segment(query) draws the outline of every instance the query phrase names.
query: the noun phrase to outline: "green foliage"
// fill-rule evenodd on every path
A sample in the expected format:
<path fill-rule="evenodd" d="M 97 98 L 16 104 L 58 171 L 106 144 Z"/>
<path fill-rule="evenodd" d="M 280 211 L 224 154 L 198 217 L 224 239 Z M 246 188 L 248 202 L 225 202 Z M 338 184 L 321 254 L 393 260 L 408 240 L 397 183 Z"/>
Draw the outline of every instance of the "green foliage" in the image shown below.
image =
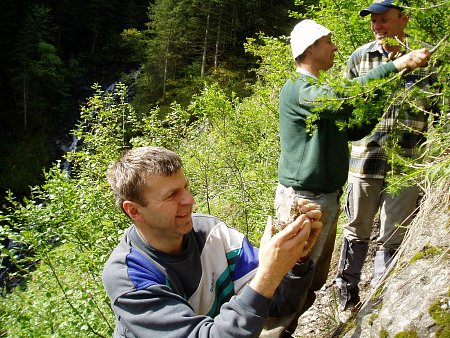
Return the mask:
<path fill-rule="evenodd" d="M 375 321 L 378 317 L 378 314 L 376 313 L 372 313 L 369 318 L 368 324 L 371 326 L 373 326 L 373 325 Z"/>
<path fill-rule="evenodd" d="M 52 252 L 43 259 L 37 270 L 30 275 L 27 289 L 16 289 L 14 293 L 8 294 L 2 302 L 2 310 L 0 310 L 0 322 L 4 321 L 2 327 L 8 337 L 72 337 L 76 331 L 78 337 L 108 337 L 107 332 L 113 332 L 108 323 L 112 320 L 109 305 L 99 279 L 99 270 L 83 264 L 86 260 L 86 250 L 80 251 L 79 245 L 65 244 Z M 82 263 L 75 265 L 74 262 Z"/>
<path fill-rule="evenodd" d="M 382 328 L 380 330 L 379 338 L 388 338 L 389 336 L 389 335 L 386 329 Z"/>
<path fill-rule="evenodd" d="M 337 107 L 342 104 L 348 104 L 354 107 L 354 117 L 346 123 L 340 123 L 340 127 L 360 124 L 373 116 L 379 116 L 397 101 L 410 111 L 424 112 L 431 128 L 422 135 L 427 140 L 422 147 L 422 155 L 419 159 L 404 157 L 394 137 L 387 147 L 389 161 L 393 169 L 388 176 L 390 192 L 395 192 L 401 187 L 424 180 L 429 184 L 440 177 L 449 175 L 450 166 L 448 152 L 450 142 L 447 136 L 450 123 L 449 104 L 450 94 L 448 85 L 449 81 L 449 71 L 448 56 L 450 52 L 448 42 L 441 45 L 435 52 L 429 64 L 435 68 L 436 86 L 427 90 L 416 88 L 412 90 L 399 90 L 400 76 L 394 76 L 385 80 L 374 81 L 361 87 L 342 82 L 342 75 L 349 56 L 358 46 L 373 40 L 373 35 L 370 29 L 370 16 L 361 18 L 358 11 L 370 3 L 366 1 L 343 1 L 322 0 L 318 2 L 295 1 L 302 9 L 301 13 L 290 12 L 292 16 L 298 19 L 308 18 L 313 19 L 332 30 L 334 39 L 339 50 L 334 69 L 322 75 L 322 81 L 332 87 L 339 95 L 339 100 L 326 100 L 326 104 L 333 104 Z M 432 1 L 410 0 L 407 12 L 410 17 L 406 31 L 411 39 L 435 45 L 450 31 L 450 23 L 447 19 L 450 15 L 450 5 L 447 1 L 436 4 Z M 314 132 L 314 117 L 310 122 L 310 130 Z M 419 48 L 417 44 L 412 43 L 412 47 Z M 391 133 L 401 132 L 400 128 Z M 371 100 L 375 95 L 377 100 Z M 396 126 L 403 128 L 400 123 Z M 421 110 L 422 105 L 426 108 Z"/>
<path fill-rule="evenodd" d="M 149 0 L 118 1 L 114 0 L 90 1 L 86 0 L 68 1 L 20 1 L 4 0 L 0 13 L 0 29 L 2 36 L 0 43 L 0 73 L 1 83 L 0 98 L 2 102 L 0 113 L 0 138 L 2 159 L 7 165 L 0 164 L 0 189 L 3 196 L 6 189 L 12 189 L 16 195 L 28 196 L 29 192 L 28 186 L 42 183 L 42 168 L 48 169 L 62 154 L 60 147 L 77 119 L 80 102 L 84 102 L 90 85 L 94 82 L 106 83 L 117 79 L 121 73 L 138 67 L 137 56 L 131 54 L 132 49 L 119 38 L 120 32 L 126 27 L 144 27 Z M 24 155 L 22 160 L 17 157 Z"/>
<path fill-rule="evenodd" d="M 447 294 L 447 297 L 443 297 L 442 299 L 438 300 L 431 304 L 429 308 L 429 312 L 431 316 L 438 326 L 438 327 L 435 333 L 435 337 L 450 337 L 450 311 L 448 307 L 448 302 L 449 298 Z"/>
<path fill-rule="evenodd" d="M 267 90 L 272 90 L 279 91 L 288 77 L 291 76 L 294 66 L 292 56 L 287 38 L 283 36 L 278 38 L 269 37 L 260 32 L 257 38 L 248 38 L 247 42 L 244 46 L 246 51 L 258 57 L 257 68 L 252 71 L 255 71 L 259 80 L 260 80 L 258 88 L 266 86 Z"/>
<path fill-rule="evenodd" d="M 418 260 L 425 258 L 430 258 L 437 255 L 441 254 L 443 250 L 440 248 L 426 245 L 425 247 L 421 249 L 418 253 L 413 256 L 410 261 L 411 264 Z"/>
<path fill-rule="evenodd" d="M 55 28 L 52 23 L 50 9 L 43 5 L 34 5 L 30 9 L 19 35 L 14 55 L 18 62 L 17 68 L 11 71 L 16 74 L 12 79 L 17 97 L 21 98 L 18 102 L 23 118 L 23 129 L 27 130 L 30 126 L 36 129 L 45 128 L 48 124 L 52 125 L 51 118 L 56 120 L 61 117 L 62 112 L 67 106 L 61 104 L 66 98 L 68 94 L 68 87 L 65 77 L 65 70 L 61 59 L 54 44 L 55 34 Z"/>
<path fill-rule="evenodd" d="M 28 195 L 30 189 L 22 183 L 27 182 L 29 186 L 37 185 L 41 182 L 40 177 L 42 172 L 41 168 L 47 164 L 48 158 L 46 142 L 44 142 L 45 138 L 41 135 L 36 135 L 16 143 L 13 147 L 5 142 L 0 142 L 0 152 L 2 155 L 0 158 L 0 168 L 10 168 L 10 170 L 3 172 L 0 176 L 0 187 L 7 187 L 19 194 Z"/>
<path fill-rule="evenodd" d="M 275 4 L 263 2 L 225 0 L 189 1 L 157 0 L 149 6 L 147 31 L 126 30 L 122 35 L 133 48 L 139 49 L 139 55 L 143 54 L 144 68 L 137 84 L 137 95 L 133 103 L 139 111 L 143 111 L 150 106 L 156 104 L 170 105 L 176 95 L 177 102 L 185 106 L 189 104 L 178 95 L 182 91 L 193 89 L 184 97 L 189 97 L 200 92 L 202 87 L 195 86 L 204 80 L 222 82 L 223 78 L 218 80 L 216 74 L 223 74 L 224 69 L 236 71 L 243 78 L 249 67 L 252 67 L 252 59 L 247 55 L 243 54 L 242 43 L 248 36 L 254 36 L 255 32 L 276 30 L 277 34 L 290 26 L 288 18 L 283 18 L 288 8 L 293 6 L 291 0 L 280 0 Z M 243 91 L 241 84 L 233 83 L 233 91 Z M 189 86 L 185 87 L 186 80 L 190 81 Z M 253 19 L 249 20 L 250 15 Z"/>
<path fill-rule="evenodd" d="M 353 315 L 344 323 L 341 331 L 342 333 L 346 333 L 351 331 L 355 329 L 357 326 L 357 320 L 356 316 Z"/>
<path fill-rule="evenodd" d="M 7 239 L 22 243 L 22 247 L 2 248 L 2 257 L 7 257 L 16 264 L 17 271 L 11 277 L 27 277 L 26 282 L 0 299 L 0 334 L 11 337 L 72 336 L 74 332 L 81 336 L 110 336 L 115 323 L 100 278 L 102 267 L 130 221 L 115 208 L 105 177 L 106 167 L 125 148 L 147 145 L 164 146 L 180 154 L 196 200 L 195 211 L 211 213 L 245 233 L 257 245 L 267 216 L 273 214 L 273 199 L 277 181 L 277 161 L 279 153 L 278 122 L 278 95 L 284 81 L 293 74 L 292 57 L 285 37 L 275 38 L 262 34 L 246 42 L 245 49 L 258 59 L 258 67 L 252 70 L 258 79 L 247 92 L 247 98 L 239 97 L 229 88 L 241 83 L 239 77 L 219 67 L 201 82 L 195 75 L 199 68 L 198 60 L 184 64 L 186 79 L 195 94 L 188 99 L 188 89 L 183 94 L 183 104 L 170 99 L 170 106 L 160 107 L 144 104 L 137 110 L 126 100 L 127 88 L 121 83 L 108 93 L 95 84 L 93 94 L 81 110 L 81 121 L 73 133 L 80 141 L 79 150 L 66 156 L 71 165 L 71 175 L 60 169 L 59 162 L 45 173 L 45 184 L 32 188 L 31 197 L 18 202 L 11 194 L 0 218 L 0 243 Z M 336 71 L 323 79 L 354 101 L 356 118 L 351 123 L 360 123 L 365 109 L 373 110 L 375 106 L 364 104 L 365 97 L 377 93 L 378 89 L 395 85 L 396 78 L 386 82 L 376 82 L 365 87 L 344 87 L 340 78 L 343 62 L 353 49 L 371 36 L 367 26 L 357 15 L 355 4 L 326 0 L 307 8 L 306 13 L 333 29 L 343 54 Z M 422 160 L 430 181 L 448 171 L 448 118 L 448 80 L 448 63 L 442 53 L 449 50 L 446 45 L 437 55 L 441 91 L 436 97 L 441 109 L 428 138 L 433 144 Z M 145 34 L 130 30 L 123 34 L 133 38 L 124 43 L 148 47 Z M 154 80 L 148 71 L 138 79 L 150 90 Z M 417 178 L 426 174 L 413 169 L 411 175 Z M 347 36 L 349 31 L 355 32 L 352 37 Z M 339 10 L 343 17 L 335 16 Z M 224 81 L 220 74 L 228 75 Z M 342 105 L 342 101 L 329 102 Z"/>
<path fill-rule="evenodd" d="M 375 301 L 381 298 L 383 291 L 383 287 L 381 286 L 382 287 L 377 287 L 374 293 L 372 294 L 371 299 L 373 301 Z M 380 304 L 381 306 L 381 301 Z"/>
<path fill-rule="evenodd" d="M 417 338 L 419 337 L 416 331 L 408 330 L 410 331 L 405 331 L 399 332 L 394 335 L 394 338 Z"/>
<path fill-rule="evenodd" d="M 25 275 L 37 264 L 38 269 L 30 275 L 24 289 L 1 300 L 4 311 L 0 319 L 3 328 L 8 332 L 8 336 L 41 336 L 65 332 L 68 336 L 78 331 L 84 336 L 93 336 L 107 332 L 111 318 L 102 289 L 100 278 L 101 269 L 127 223 L 124 217 L 116 210 L 104 177 L 106 167 L 122 147 L 127 133 L 127 121 L 133 117 L 133 110 L 123 101 L 125 88 L 119 85 L 114 93 L 105 94 L 96 85 L 95 94 L 83 108 L 83 116 L 91 122 L 75 133 L 83 143 L 83 150 L 69 155 L 74 176 L 70 177 L 57 164 L 45 174 L 45 185 L 33 188 L 30 198 L 18 203 L 11 195 L 5 212 L 0 218 L 0 237 L 2 244 L 6 238 L 23 246 L 2 251 L 2 255 L 8 255 L 10 260 L 16 264 L 18 277 Z M 39 321 L 39 325 L 29 325 L 29 318 Z M 55 314 L 63 314 L 59 320 L 55 320 Z M 35 312 L 39 312 L 42 316 L 36 317 Z M 37 307 L 43 307 L 41 311 L 37 311 Z M 25 251 L 25 256 L 19 255 Z"/>
<path fill-rule="evenodd" d="M 189 142 L 183 148 L 187 153 L 184 157 L 186 170 L 191 181 L 198 203 L 197 207 L 201 211 L 213 214 L 223 219 L 229 224 L 236 227 L 249 236 L 254 243 L 258 243 L 260 234 L 265 224 L 265 216 L 272 213 L 272 200 L 276 183 L 276 163 L 278 152 L 278 134 L 275 127 L 274 115 L 250 98 L 240 102 L 234 98 L 228 99 L 216 85 L 204 90 L 201 96 L 194 100 L 189 109 L 200 112 L 206 112 L 207 118 L 193 142 Z"/>
<path fill-rule="evenodd" d="M 132 50 L 133 59 L 137 61 L 140 64 L 144 63 L 145 59 L 146 38 L 144 33 L 140 31 L 135 28 L 125 29 L 121 34 L 122 42 L 125 48 Z"/>

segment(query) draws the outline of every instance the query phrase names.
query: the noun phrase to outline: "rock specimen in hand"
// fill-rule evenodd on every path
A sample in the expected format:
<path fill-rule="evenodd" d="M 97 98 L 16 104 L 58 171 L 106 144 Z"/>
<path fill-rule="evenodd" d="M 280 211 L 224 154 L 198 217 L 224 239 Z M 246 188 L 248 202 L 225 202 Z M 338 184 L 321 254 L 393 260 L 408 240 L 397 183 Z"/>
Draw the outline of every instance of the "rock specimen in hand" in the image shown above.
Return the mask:
<path fill-rule="evenodd" d="M 282 230 L 287 225 L 295 220 L 301 213 L 298 203 L 298 198 L 295 193 L 295 192 L 291 186 L 283 191 L 280 197 L 280 204 L 276 211 L 276 216 L 274 221 L 274 225 L 277 230 Z"/>

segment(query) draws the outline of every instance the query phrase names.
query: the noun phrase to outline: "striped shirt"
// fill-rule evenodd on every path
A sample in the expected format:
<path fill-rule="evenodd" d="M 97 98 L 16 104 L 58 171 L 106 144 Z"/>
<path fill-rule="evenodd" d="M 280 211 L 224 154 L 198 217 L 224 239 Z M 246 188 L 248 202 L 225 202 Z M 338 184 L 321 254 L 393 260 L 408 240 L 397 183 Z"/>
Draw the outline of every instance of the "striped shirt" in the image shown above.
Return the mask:
<path fill-rule="evenodd" d="M 402 156 L 413 158 L 419 156 L 419 146 L 424 140 L 424 132 L 427 128 L 427 117 L 423 112 L 413 108 L 417 106 L 427 111 L 431 109 L 431 104 L 418 98 L 406 97 L 395 92 L 398 97 L 389 105 L 388 109 L 383 115 L 377 127 L 372 134 L 358 141 L 353 142 L 349 167 L 349 174 L 363 178 L 383 178 L 390 169 L 386 152 L 387 142 L 400 146 Z M 351 56 L 347 64 L 347 77 L 352 78 L 366 74 L 370 69 L 387 62 L 387 57 L 380 45 L 373 41 L 358 48 Z M 427 91 L 434 80 L 429 69 L 420 68 L 403 77 L 403 85 L 407 90 L 412 86 Z M 407 38 L 407 44 L 417 44 Z M 424 48 L 423 44 L 414 47 Z"/>
<path fill-rule="evenodd" d="M 167 254 L 153 248 L 142 239 L 134 226 L 130 227 L 107 261 L 102 276 L 104 285 L 111 302 L 117 321 L 113 337 L 159 337 L 164 338 L 193 337 L 255 337 L 262 329 L 268 316 L 280 317 L 296 312 L 303 303 L 312 280 L 313 264 L 311 260 L 304 264 L 297 263 L 283 279 L 273 298 L 267 298 L 255 291 L 248 285 L 255 275 L 259 264 L 258 249 L 252 245 L 243 234 L 229 227 L 223 222 L 209 215 L 192 214 L 193 228 L 185 237 L 185 247 L 180 254 Z"/>

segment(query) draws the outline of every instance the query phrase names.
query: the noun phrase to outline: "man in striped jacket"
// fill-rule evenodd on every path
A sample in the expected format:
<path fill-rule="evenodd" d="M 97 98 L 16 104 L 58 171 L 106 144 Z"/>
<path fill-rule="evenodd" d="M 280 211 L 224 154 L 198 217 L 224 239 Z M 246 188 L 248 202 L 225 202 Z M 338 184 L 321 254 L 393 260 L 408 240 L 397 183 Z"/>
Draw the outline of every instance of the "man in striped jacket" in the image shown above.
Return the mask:
<path fill-rule="evenodd" d="M 134 223 L 128 230 L 107 261 L 103 273 L 103 282 L 117 320 L 114 337 L 258 337 L 268 316 L 284 316 L 295 312 L 302 306 L 311 280 L 313 264 L 308 255 L 321 229 L 321 213 L 317 205 L 306 200 L 298 202 L 302 214 L 275 235 L 270 217 L 261 240 L 259 250 L 250 244 L 243 234 L 229 227 L 219 219 L 208 215 L 192 214 L 194 201 L 178 155 L 164 148 L 154 147 L 141 147 L 126 152 L 108 170 L 108 180 L 116 197 L 117 204 Z"/>

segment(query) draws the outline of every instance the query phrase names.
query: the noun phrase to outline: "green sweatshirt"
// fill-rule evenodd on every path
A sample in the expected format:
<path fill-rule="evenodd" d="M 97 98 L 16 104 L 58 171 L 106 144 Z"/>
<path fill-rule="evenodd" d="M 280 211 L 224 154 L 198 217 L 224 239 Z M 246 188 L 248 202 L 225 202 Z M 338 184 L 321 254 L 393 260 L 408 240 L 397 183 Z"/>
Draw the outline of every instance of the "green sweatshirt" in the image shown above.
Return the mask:
<path fill-rule="evenodd" d="M 319 113 L 319 120 L 315 121 L 317 128 L 313 134 L 309 135 L 306 130 L 306 120 L 320 103 L 314 101 L 325 96 L 333 97 L 337 95 L 327 86 L 317 84 L 311 76 L 301 74 L 296 80 L 288 79 L 280 93 L 280 115 L 279 113 L 281 152 L 278 165 L 278 173 L 279 183 L 287 187 L 292 187 L 296 190 L 304 190 L 319 193 L 328 193 L 340 189 L 345 183 L 347 177 L 349 162 L 349 148 L 348 141 L 358 140 L 370 133 L 376 124 L 377 120 L 357 128 L 339 130 L 335 123 L 339 119 L 346 119 L 351 115 L 353 107 L 346 105 L 342 105 L 338 114 L 334 111 L 326 108 Z M 389 62 L 373 69 L 366 74 L 353 80 L 363 84 L 370 80 L 385 77 L 391 73 L 397 71 L 393 63 Z"/>

